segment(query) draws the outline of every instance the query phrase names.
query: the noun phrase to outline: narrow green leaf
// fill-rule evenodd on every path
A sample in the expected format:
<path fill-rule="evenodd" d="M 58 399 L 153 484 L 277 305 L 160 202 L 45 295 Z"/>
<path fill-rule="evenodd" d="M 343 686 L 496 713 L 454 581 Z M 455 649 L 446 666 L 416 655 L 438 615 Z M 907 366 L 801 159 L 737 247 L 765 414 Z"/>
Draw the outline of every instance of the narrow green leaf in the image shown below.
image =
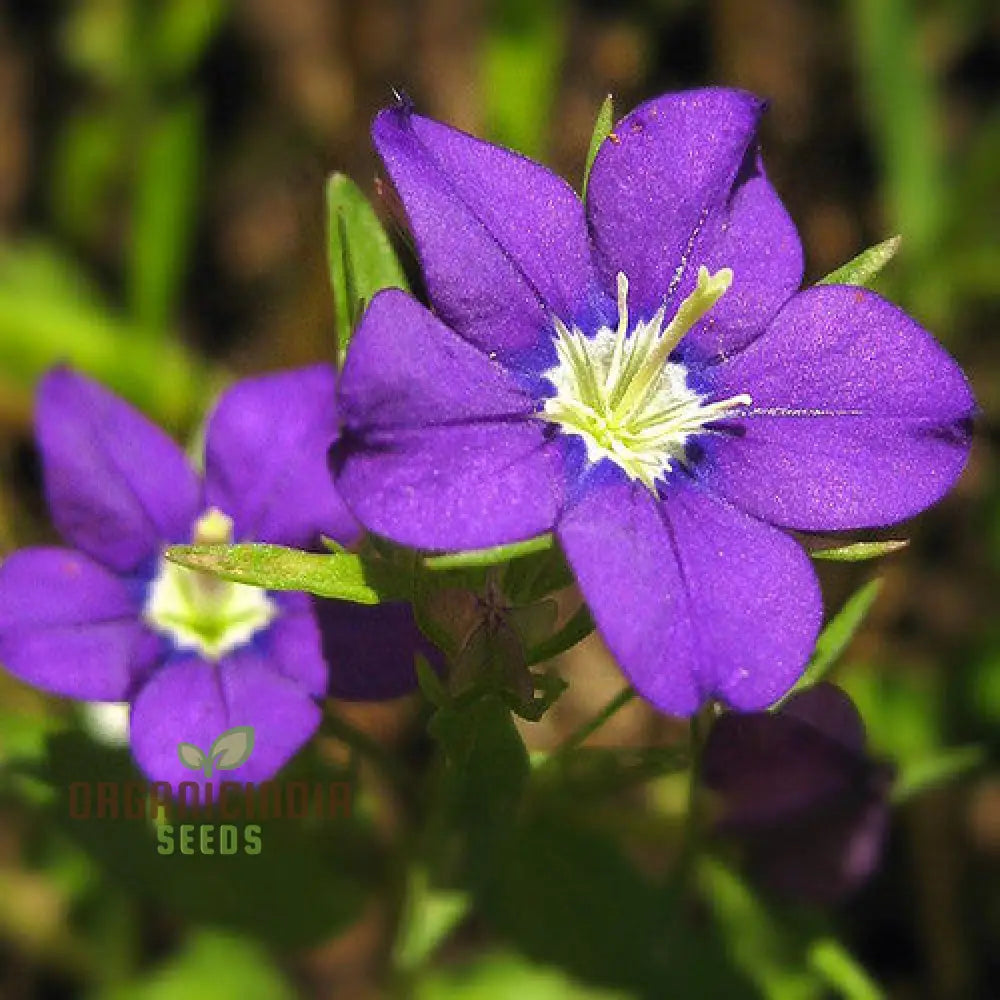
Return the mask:
<path fill-rule="evenodd" d="M 329 178 L 326 188 L 327 215 L 328 261 L 334 300 L 335 320 L 339 357 L 342 362 L 351 337 L 364 308 L 377 292 L 388 287 L 407 289 L 405 276 L 387 235 L 372 207 L 357 185 L 345 175 L 336 173 Z"/>
<path fill-rule="evenodd" d="M 436 707 L 440 708 L 450 704 L 451 698 L 440 677 L 426 657 L 418 653 L 415 658 L 415 670 L 419 688 L 427 700 Z"/>
<path fill-rule="evenodd" d="M 823 981 L 845 1000 L 883 1000 L 886 994 L 879 985 L 872 980 L 866 971 L 841 943 L 832 938 L 822 938 L 813 942 L 809 947 L 807 956 L 810 968 L 818 974 Z"/>
<path fill-rule="evenodd" d="M 597 116 L 587 155 L 582 186 L 582 195 L 585 199 L 591 170 L 601 144 L 606 140 L 612 130 L 614 122 L 613 96 L 609 93 L 602 103 Z"/>
<path fill-rule="evenodd" d="M 838 284 L 855 285 L 868 287 L 876 276 L 892 259 L 899 249 L 902 238 L 897 235 L 867 249 L 820 280 L 817 284 Z"/>
<path fill-rule="evenodd" d="M 875 559 L 901 550 L 909 545 L 909 540 L 902 539 L 868 542 L 860 542 L 824 549 L 813 550 L 809 553 L 813 559 L 842 562 L 858 562 Z"/>
<path fill-rule="evenodd" d="M 755 984 L 762 996 L 787 1000 L 815 1000 L 822 995 L 817 973 L 807 966 L 802 953 L 806 943 L 803 939 L 804 928 L 784 923 L 733 869 L 714 857 L 703 855 L 698 861 L 696 875 L 699 888 L 730 948 L 733 960 Z"/>
<path fill-rule="evenodd" d="M 393 948 L 394 966 L 401 971 L 412 972 L 424 964 L 444 942 L 470 911 L 471 898 L 464 892 L 439 888 L 433 885 L 425 868 L 420 867 L 412 870 L 409 876 L 399 930 Z"/>
<path fill-rule="evenodd" d="M 368 604 L 405 597 L 408 592 L 407 582 L 379 564 L 364 561 L 355 554 L 315 554 L 270 544 L 238 544 L 234 545 L 186 545 L 169 547 L 165 555 L 168 559 L 190 569 L 201 571 L 232 581 L 273 590 L 307 592 L 318 596 Z"/>
<path fill-rule="evenodd" d="M 146 136 L 137 174 L 132 222 L 132 252 L 129 258 L 129 296 L 132 316 L 140 331 L 154 339 L 161 339 L 167 330 L 174 311 L 193 232 L 200 164 L 202 121 L 201 107 L 195 102 L 188 102 L 165 114 L 151 125 Z"/>
<path fill-rule="evenodd" d="M 533 665 L 551 659 L 576 645 L 592 633 L 595 627 L 592 617 L 586 605 L 582 605 L 559 631 L 547 639 L 532 647 L 527 654 L 527 665 Z"/>
<path fill-rule="evenodd" d="M 822 680 L 840 657 L 863 622 L 879 593 L 882 585 L 881 580 L 875 579 L 864 585 L 850 597 L 843 607 L 826 626 L 818 638 L 815 650 L 806 670 L 795 687 L 796 691 L 812 686 Z"/>
<path fill-rule="evenodd" d="M 548 550 L 553 546 L 553 536 L 547 533 L 528 540 L 490 548 L 457 552 L 425 557 L 423 561 L 424 566 L 433 570 L 445 570 L 486 566 L 501 564 L 517 558 Z"/>
<path fill-rule="evenodd" d="M 893 789 L 892 796 L 894 802 L 902 802 L 922 792 L 956 779 L 982 765 L 987 759 L 986 749 L 979 745 L 969 745 L 944 750 L 935 754 L 908 762 L 902 766 L 897 776 Z"/>

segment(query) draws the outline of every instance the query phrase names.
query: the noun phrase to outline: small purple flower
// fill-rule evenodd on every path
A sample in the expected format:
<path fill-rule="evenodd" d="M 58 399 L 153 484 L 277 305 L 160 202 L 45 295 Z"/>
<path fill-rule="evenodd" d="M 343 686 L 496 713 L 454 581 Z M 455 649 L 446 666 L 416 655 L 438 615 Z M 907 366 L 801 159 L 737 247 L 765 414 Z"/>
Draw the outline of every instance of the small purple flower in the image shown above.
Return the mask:
<path fill-rule="evenodd" d="M 169 563 L 162 556 L 167 544 L 192 542 L 261 541 L 310 548 L 323 534 L 347 545 L 357 539 L 360 529 L 335 491 L 326 468 L 326 452 L 337 428 L 333 369 L 318 366 L 241 381 L 223 394 L 206 427 L 204 477 L 199 477 L 181 449 L 158 428 L 98 384 L 65 369 L 53 371 L 41 384 L 35 419 L 47 497 L 55 525 L 72 548 L 33 548 L 11 554 L 0 566 L 0 664 L 30 684 L 77 700 L 131 703 L 130 741 L 137 763 L 152 779 L 174 783 L 198 777 L 179 762 L 178 744 L 186 741 L 206 750 L 225 729 L 249 725 L 256 730 L 250 760 L 223 776 L 235 781 L 261 781 L 273 775 L 313 734 L 321 718 L 315 699 L 328 691 L 327 651 L 336 695 L 360 700 L 391 696 L 415 685 L 413 662 L 416 629 L 405 605 L 362 609 L 224 582 Z M 357 634 L 374 626 L 384 633 L 376 650 L 359 648 Z"/>
<path fill-rule="evenodd" d="M 722 811 L 720 830 L 738 838 L 746 849 L 748 867 L 760 882 L 785 897 L 823 904 L 836 902 L 859 888 L 878 867 L 890 815 L 889 794 L 894 770 L 866 756 L 863 722 L 847 694 L 825 682 L 792 697 L 778 711 L 747 714 L 727 713 L 717 720 L 706 743 L 700 771 L 706 786 L 720 796 Z"/>
<path fill-rule="evenodd" d="M 799 291 L 804 266 L 798 234 L 763 171 L 756 134 L 764 104 L 744 91 L 711 89 L 659 97 L 626 116 L 598 150 L 584 204 L 561 179 L 527 159 L 397 107 L 375 118 L 373 139 L 405 206 L 418 247 L 433 313 L 399 291 L 383 291 L 372 303 L 352 344 L 339 388 L 343 430 L 332 455 L 338 489 L 367 529 L 406 545 L 439 550 L 489 547 L 555 530 L 606 642 L 640 694 L 666 712 L 688 715 L 711 696 L 746 711 L 770 704 L 792 686 L 812 649 L 823 611 L 811 560 L 785 529 L 826 532 L 888 524 L 911 516 L 941 497 L 959 476 L 968 455 L 974 398 L 960 369 L 923 329 L 890 303 L 862 288 L 830 285 Z"/>

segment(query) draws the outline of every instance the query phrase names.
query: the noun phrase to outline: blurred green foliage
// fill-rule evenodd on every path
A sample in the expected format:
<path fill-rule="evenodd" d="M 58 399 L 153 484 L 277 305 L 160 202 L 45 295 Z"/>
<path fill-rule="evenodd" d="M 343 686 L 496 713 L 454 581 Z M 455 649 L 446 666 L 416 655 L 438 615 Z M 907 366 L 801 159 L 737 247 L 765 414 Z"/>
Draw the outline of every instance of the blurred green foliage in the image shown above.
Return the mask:
<path fill-rule="evenodd" d="M 860 705 L 874 750 L 896 761 L 900 820 L 886 871 L 855 908 L 827 914 L 791 912 L 758 895 L 728 860 L 707 856 L 677 882 L 662 875 L 682 851 L 686 754 L 675 745 L 593 749 L 566 761 L 530 746 L 537 735 L 492 695 L 460 713 L 428 667 L 423 682 L 435 707 L 395 706 L 408 732 L 402 767 L 387 780 L 374 777 L 378 744 L 332 726 L 333 744 L 354 743 L 349 760 L 328 761 L 329 741 L 293 764 L 299 774 L 347 774 L 359 789 L 356 815 L 339 829 L 269 830 L 267 857 L 154 864 L 151 831 L 141 824 L 73 825 L 59 804 L 69 779 L 132 774 L 126 755 L 93 742 L 65 707 L 0 677 L 0 995 L 137 999 L 322 996 L 340 988 L 317 944 L 364 953 L 363 974 L 342 995 L 411 995 L 419 1000 L 757 996 L 776 998 L 987 995 L 1000 933 L 1000 740 L 1000 634 L 995 627 L 995 582 L 1000 563 L 1000 493 L 995 474 L 1000 375 L 993 341 L 1000 312 L 1000 136 L 994 68 L 1000 46 L 992 5 L 980 0 L 853 0 L 795 8 L 759 0 L 747 5 L 643 0 L 624 6 L 493 0 L 463 37 L 465 9 L 458 1 L 396 9 L 316 0 L 83 0 L 12 24 L 5 45 L 26 51 L 40 93 L 26 99 L 33 174 L 0 247 L 0 544 L 8 548 L 46 535 L 35 481 L 21 466 L 32 385 L 51 364 L 66 361 L 96 376 L 178 434 L 193 430 L 228 370 L 342 352 L 362 306 L 380 286 L 418 284 L 391 196 L 373 201 L 366 121 L 398 81 L 431 113 L 455 109 L 492 138 L 554 163 L 578 183 L 602 97 L 613 90 L 618 111 L 659 90 L 717 82 L 822 94 L 797 140 L 775 127 L 777 176 L 790 178 L 795 208 L 832 197 L 851 234 L 902 235 L 898 257 L 863 255 L 840 280 L 871 281 L 930 326 L 969 366 L 984 412 L 972 470 L 958 495 L 905 533 L 913 543 L 883 563 L 827 567 L 832 618 L 813 661 L 809 682 L 830 671 Z M 568 584 L 559 553 L 541 546 L 520 552 L 504 573 L 504 589 L 528 606 Z M 278 312 L 278 295 L 295 303 L 262 354 L 211 327 L 235 297 L 237 323 Z M 837 176 L 797 176 L 796 156 L 829 128 L 825 149 L 853 146 Z M 593 630 L 586 609 L 568 610 L 556 635 L 531 645 L 529 664 L 567 649 Z M 480 583 L 503 552 L 426 570 Z M 825 229 L 802 211 L 807 250 L 822 253 Z M 378 596 L 354 556 L 340 555 L 352 582 Z M 591 678 L 586 670 L 548 695 L 568 699 Z M 321 275 L 319 294 L 281 270 Z M 772 33 L 786 16 L 802 31 L 801 39 Z M 283 215 L 280 190 L 308 189 Z M 329 334 L 318 350 L 306 337 L 311 322 Z M 598 116 L 597 136 L 611 129 L 610 102 Z M 445 39 L 423 37 L 425 21 Z M 226 230 L 227 211 L 244 223 Z"/>

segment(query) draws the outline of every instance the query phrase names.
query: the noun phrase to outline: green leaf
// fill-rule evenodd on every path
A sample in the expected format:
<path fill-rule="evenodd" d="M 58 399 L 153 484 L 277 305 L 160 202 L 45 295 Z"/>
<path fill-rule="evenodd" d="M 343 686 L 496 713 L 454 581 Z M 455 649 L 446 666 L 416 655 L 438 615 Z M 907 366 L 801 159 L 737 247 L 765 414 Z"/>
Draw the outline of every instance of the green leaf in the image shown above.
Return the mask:
<path fill-rule="evenodd" d="M 573 647 L 591 634 L 595 627 L 592 617 L 586 605 L 582 605 L 557 633 L 534 646 L 527 652 L 527 665 L 532 665 L 549 660 Z"/>
<path fill-rule="evenodd" d="M 864 621 L 880 591 L 882 584 L 877 578 L 864 585 L 850 597 L 843 607 L 826 626 L 818 638 L 815 650 L 803 675 L 795 686 L 795 691 L 814 685 L 824 678 L 842 654 Z"/>
<path fill-rule="evenodd" d="M 552 534 L 548 533 L 527 540 L 489 548 L 456 552 L 424 557 L 423 564 L 426 568 L 433 570 L 446 570 L 479 567 L 496 565 L 551 549 L 554 542 Z"/>
<path fill-rule="evenodd" d="M 176 309 L 180 282 L 183 278 L 194 228 L 201 155 L 202 111 L 198 103 L 190 101 L 167 112 L 151 124 L 142 149 L 135 189 L 129 262 L 129 300 L 132 317 L 141 332 L 156 339 L 163 337 Z"/>
<path fill-rule="evenodd" d="M 550 548 L 524 557 L 511 560 L 503 572 L 502 589 L 513 605 L 525 605 L 537 602 L 574 583 L 574 578 L 560 547 L 554 543 Z"/>
<path fill-rule="evenodd" d="M 808 961 L 810 966 L 826 984 L 836 991 L 837 995 L 845 1000 L 882 1000 L 886 995 L 879 985 L 872 980 L 866 971 L 848 951 L 839 942 L 832 938 L 822 938 L 811 943 L 808 950 Z"/>
<path fill-rule="evenodd" d="M 247 939 L 208 929 L 197 931 L 185 944 L 182 950 L 135 982 L 99 993 L 93 1000 L 176 1000 L 182 996 L 186 1000 L 293 1000 L 297 995 L 262 947 Z"/>
<path fill-rule="evenodd" d="M 988 757 L 985 747 L 977 745 L 971 745 L 947 749 L 929 756 L 919 757 L 902 765 L 893 786 L 892 797 L 894 802 L 903 802 L 927 790 L 944 784 L 963 776 L 984 764 Z"/>
<path fill-rule="evenodd" d="M 820 280 L 817 284 L 839 284 L 863 286 L 868 287 L 880 271 L 888 264 L 898 251 L 902 238 L 897 235 L 871 247 Z"/>
<path fill-rule="evenodd" d="M 346 175 L 335 173 L 329 179 L 326 185 L 328 261 L 333 292 L 338 353 L 341 363 L 363 310 L 378 291 L 391 287 L 407 289 L 405 276 L 387 235 L 371 205 L 356 184 Z"/>
<path fill-rule="evenodd" d="M 810 551 L 811 558 L 821 560 L 843 562 L 859 562 L 875 559 L 902 550 L 910 544 L 908 539 L 867 542 L 858 542 L 826 549 L 819 549 Z"/>
<path fill-rule="evenodd" d="M 440 677 L 426 657 L 417 652 L 415 659 L 415 668 L 418 685 L 425 698 L 435 707 L 440 708 L 450 704 L 451 698 Z"/>
<path fill-rule="evenodd" d="M 490 954 L 425 975 L 416 985 L 414 1000 L 499 1000 L 503 998 L 516 998 L 520 1000 L 633 1000 L 632 994 L 587 986 L 574 980 L 557 968 L 531 963 L 519 955 L 502 953 Z"/>
<path fill-rule="evenodd" d="M 314 554 L 271 544 L 237 544 L 233 545 L 183 545 L 169 547 L 165 553 L 168 559 L 183 566 L 236 582 L 278 591 L 297 591 L 364 604 L 377 604 L 383 601 L 406 598 L 410 591 L 409 582 L 393 569 L 380 563 L 364 561 L 360 556 L 349 553 Z"/>
<path fill-rule="evenodd" d="M 459 891 L 440 889 L 432 885 L 425 867 L 417 867 L 409 873 L 405 898 L 399 928 L 393 949 L 393 966 L 404 972 L 416 970 L 428 960 L 469 912 L 471 901 L 469 895 Z"/>
<path fill-rule="evenodd" d="M 582 197 L 586 197 L 590 173 L 600 147 L 610 134 L 613 128 L 614 120 L 613 96 L 609 93 L 602 103 L 597 116 L 587 155 L 582 186 Z"/>
<path fill-rule="evenodd" d="M 489 865 L 497 846 L 506 836 L 514 820 L 529 774 L 528 754 L 508 708 L 498 696 L 486 695 L 471 702 L 440 709 L 431 720 L 429 731 L 441 748 L 445 765 L 442 777 L 442 842 L 458 833 L 463 837 L 466 862 L 474 872 Z"/>
<path fill-rule="evenodd" d="M 747 997 L 746 983 L 736 976 L 711 927 L 686 919 L 686 908 L 671 906 L 659 887 L 641 873 L 613 836 L 587 829 L 559 814 L 529 815 L 501 847 L 492 875 L 479 892 L 480 909 L 492 928 L 533 961 L 553 966 L 591 985 L 636 991 L 642 997 Z"/>
<path fill-rule="evenodd" d="M 772 1000 L 822 1000 L 825 993 L 816 973 L 807 966 L 804 951 L 803 929 L 784 926 L 753 893 L 748 885 L 731 869 L 716 859 L 706 855 L 698 863 L 697 874 L 698 885 L 729 945 L 733 961 L 752 979 L 762 995 Z"/>

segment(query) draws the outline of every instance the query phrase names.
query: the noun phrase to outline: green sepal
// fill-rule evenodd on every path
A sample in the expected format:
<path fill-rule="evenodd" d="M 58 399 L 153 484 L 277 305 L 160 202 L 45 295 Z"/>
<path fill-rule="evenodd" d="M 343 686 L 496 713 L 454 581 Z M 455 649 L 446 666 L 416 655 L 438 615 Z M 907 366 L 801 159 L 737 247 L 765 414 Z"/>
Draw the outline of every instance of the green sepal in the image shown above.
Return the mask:
<path fill-rule="evenodd" d="M 600 147 L 610 134 L 612 130 L 614 122 L 613 96 L 609 93 L 602 103 L 597 116 L 586 159 L 582 187 L 582 198 L 586 197 L 590 174 L 595 160 Z"/>
<path fill-rule="evenodd" d="M 364 309 L 378 291 L 391 287 L 408 289 L 404 273 L 389 239 L 374 210 L 357 185 L 345 175 L 336 173 L 329 178 L 326 188 L 328 263 L 332 285 L 339 361 L 343 361 L 350 340 Z"/>
<path fill-rule="evenodd" d="M 836 663 L 866 618 L 882 586 L 881 580 L 876 579 L 867 583 L 852 595 L 837 614 L 830 620 L 819 636 L 814 652 L 805 671 L 793 689 L 797 692 L 814 685 L 823 679 Z"/>
<path fill-rule="evenodd" d="M 876 276 L 892 259 L 899 249 L 902 237 L 897 235 L 867 249 L 820 280 L 817 284 L 839 284 L 869 287 Z"/>
<path fill-rule="evenodd" d="M 909 546 L 909 540 L 905 539 L 850 543 L 846 545 L 809 551 L 812 559 L 841 562 L 859 562 L 875 559 L 901 550 Z"/>
<path fill-rule="evenodd" d="M 902 765 L 896 777 L 892 791 L 892 799 L 896 804 L 905 801 L 921 793 L 966 775 L 986 762 L 988 755 L 985 747 L 978 745 L 968 745 L 942 750 L 928 756 L 917 758 Z"/>

